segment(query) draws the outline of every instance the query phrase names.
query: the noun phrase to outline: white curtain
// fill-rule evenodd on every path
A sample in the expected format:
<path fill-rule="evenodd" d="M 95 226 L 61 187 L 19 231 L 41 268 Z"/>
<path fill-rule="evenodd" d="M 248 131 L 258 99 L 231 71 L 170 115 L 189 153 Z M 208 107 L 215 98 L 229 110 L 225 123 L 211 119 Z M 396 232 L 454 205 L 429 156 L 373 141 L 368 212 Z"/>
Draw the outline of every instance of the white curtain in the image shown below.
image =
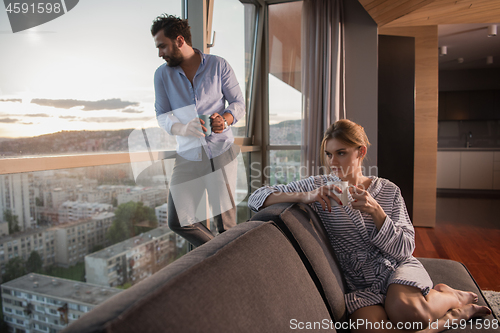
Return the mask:
<path fill-rule="evenodd" d="M 319 151 L 323 135 L 329 125 L 339 119 L 345 118 L 344 92 L 344 38 L 342 0 L 305 0 L 303 4 L 302 21 L 302 78 L 303 108 L 302 149 L 301 160 L 307 176 L 321 173 L 320 155 L 325 152 Z"/>

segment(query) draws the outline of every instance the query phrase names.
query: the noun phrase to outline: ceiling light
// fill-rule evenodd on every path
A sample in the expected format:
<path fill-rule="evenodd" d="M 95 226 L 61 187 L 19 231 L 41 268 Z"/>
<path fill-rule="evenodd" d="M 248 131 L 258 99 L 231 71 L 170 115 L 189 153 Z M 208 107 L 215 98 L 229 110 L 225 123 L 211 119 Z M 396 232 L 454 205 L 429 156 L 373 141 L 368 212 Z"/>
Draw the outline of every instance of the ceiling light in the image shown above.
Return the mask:
<path fill-rule="evenodd" d="M 459 63 L 463 63 L 464 62 L 464 58 L 458 58 L 457 61 Z"/>
<path fill-rule="evenodd" d="M 487 56 L 486 63 L 488 65 L 494 64 L 493 63 L 493 56 Z"/>
<path fill-rule="evenodd" d="M 497 26 L 495 25 L 489 25 L 488 28 L 488 37 L 498 36 L 497 35 Z"/>
<path fill-rule="evenodd" d="M 439 55 L 442 56 L 447 55 L 447 46 L 441 46 L 440 49 Z"/>

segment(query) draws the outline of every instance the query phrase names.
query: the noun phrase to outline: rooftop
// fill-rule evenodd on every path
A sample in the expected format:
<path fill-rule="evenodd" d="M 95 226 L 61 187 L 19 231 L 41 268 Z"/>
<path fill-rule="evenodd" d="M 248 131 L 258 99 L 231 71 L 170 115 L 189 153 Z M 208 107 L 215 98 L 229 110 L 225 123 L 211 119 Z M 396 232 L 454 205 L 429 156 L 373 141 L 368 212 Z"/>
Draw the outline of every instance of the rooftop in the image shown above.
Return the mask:
<path fill-rule="evenodd" d="M 87 218 L 79 220 L 71 221 L 55 225 L 50 229 L 56 230 L 54 229 L 59 229 L 77 226 L 83 224 L 91 222 L 95 222 L 97 220 L 101 220 L 114 217 L 116 213 L 110 212 L 103 212 L 90 217 L 92 218 Z"/>
<path fill-rule="evenodd" d="M 26 237 L 36 234 L 43 233 L 43 232 L 51 230 L 51 227 L 38 227 L 38 226 L 35 228 L 26 230 L 21 232 L 17 232 L 10 235 L 7 235 L 0 237 L 0 245 L 6 242 L 19 239 L 19 238 Z"/>
<path fill-rule="evenodd" d="M 142 245 L 149 242 L 154 239 L 162 236 L 168 233 L 173 232 L 167 227 L 162 226 L 154 229 L 150 231 L 116 244 L 108 247 L 100 251 L 87 255 L 86 257 L 105 259 L 109 259 L 116 256 L 120 254 L 128 251 L 135 247 Z"/>
<path fill-rule="evenodd" d="M 34 273 L 30 273 L 14 280 L 2 284 L 2 287 L 16 289 L 25 292 L 47 296 L 69 301 L 84 303 L 92 305 L 97 305 L 114 296 L 123 290 L 119 289 L 70 280 L 48 276 Z"/>

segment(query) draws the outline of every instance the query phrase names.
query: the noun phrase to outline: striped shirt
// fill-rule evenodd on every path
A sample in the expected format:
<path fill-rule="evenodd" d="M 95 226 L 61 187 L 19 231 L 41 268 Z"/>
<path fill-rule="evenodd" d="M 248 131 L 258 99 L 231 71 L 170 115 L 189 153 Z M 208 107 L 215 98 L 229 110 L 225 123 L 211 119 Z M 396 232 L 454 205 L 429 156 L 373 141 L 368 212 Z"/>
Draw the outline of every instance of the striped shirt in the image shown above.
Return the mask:
<path fill-rule="evenodd" d="M 386 179 L 371 176 L 371 183 L 367 190 L 370 195 L 378 202 L 387 216 L 380 230 L 377 229 L 370 215 L 353 208 L 350 203 L 346 203 L 342 206 L 332 206 L 332 212 L 323 210 L 319 202 L 315 202 L 310 205 L 318 214 L 323 223 L 344 275 L 347 284 L 346 305 L 350 314 L 361 307 L 378 304 L 383 304 L 388 286 L 392 283 L 403 284 L 419 288 L 425 296 L 432 286 L 432 282 L 420 262 L 412 256 L 415 245 L 414 238 L 414 229 L 407 212 L 406 207 L 399 188 L 393 183 Z M 328 181 L 340 181 L 338 177 L 330 175 L 311 176 L 311 177 L 285 185 L 267 186 L 260 188 L 251 195 L 247 204 L 253 211 L 258 211 L 268 196 L 275 192 L 309 192 L 327 184 Z M 349 199 L 353 197 L 348 193 Z"/>

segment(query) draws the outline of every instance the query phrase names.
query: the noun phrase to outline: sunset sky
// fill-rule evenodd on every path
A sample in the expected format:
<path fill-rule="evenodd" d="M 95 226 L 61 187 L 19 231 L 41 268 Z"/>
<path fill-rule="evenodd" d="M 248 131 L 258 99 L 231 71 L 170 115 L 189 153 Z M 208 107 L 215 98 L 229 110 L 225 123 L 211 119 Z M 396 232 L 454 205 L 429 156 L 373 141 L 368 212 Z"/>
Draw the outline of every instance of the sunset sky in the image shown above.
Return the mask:
<path fill-rule="evenodd" d="M 0 43 L 2 50 L 0 54 L 0 137 L 28 137 L 65 130 L 95 130 L 135 128 L 150 120 L 155 124 L 153 76 L 155 69 L 165 61 L 159 57 L 149 30 L 153 19 L 163 12 L 181 16 L 181 0 L 110 0 L 104 1 L 86 0 L 79 2 L 75 8 L 55 20 L 22 32 L 12 33 L 6 11 L 0 9 Z M 213 29 L 217 32 L 216 45 L 210 53 L 220 55 L 227 59 L 235 70 L 240 86 L 244 91 L 244 46 L 243 5 L 237 0 L 215 0 Z M 275 81 L 275 93 L 290 97 L 287 86 Z M 293 104 L 300 103 L 300 98 L 296 99 Z M 285 111 L 290 109 L 283 105 Z"/>

